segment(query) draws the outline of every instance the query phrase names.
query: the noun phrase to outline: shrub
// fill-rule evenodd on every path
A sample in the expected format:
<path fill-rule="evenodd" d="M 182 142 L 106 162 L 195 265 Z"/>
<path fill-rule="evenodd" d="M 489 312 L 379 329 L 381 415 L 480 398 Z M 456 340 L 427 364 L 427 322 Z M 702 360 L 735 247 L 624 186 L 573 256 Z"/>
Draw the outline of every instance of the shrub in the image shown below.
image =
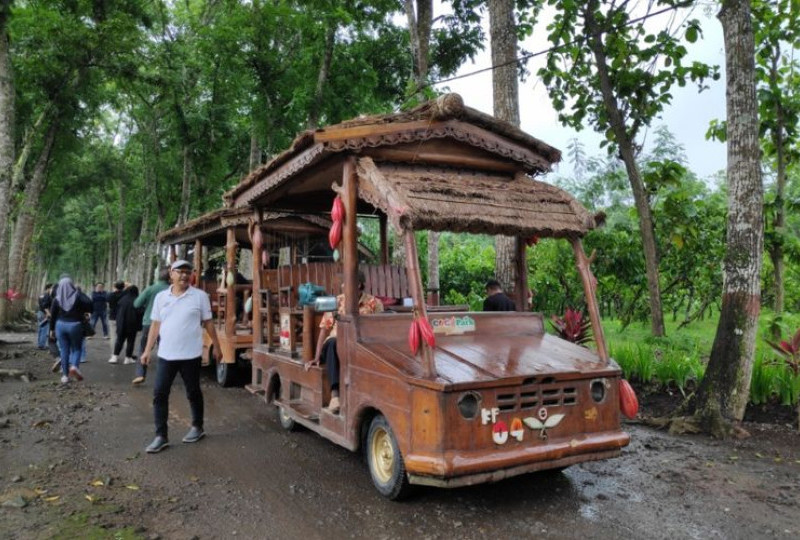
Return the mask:
<path fill-rule="evenodd" d="M 551 323 L 555 331 L 561 338 L 576 344 L 582 345 L 592 340 L 590 321 L 583 315 L 582 311 L 567 308 L 563 316 L 552 315 Z"/>

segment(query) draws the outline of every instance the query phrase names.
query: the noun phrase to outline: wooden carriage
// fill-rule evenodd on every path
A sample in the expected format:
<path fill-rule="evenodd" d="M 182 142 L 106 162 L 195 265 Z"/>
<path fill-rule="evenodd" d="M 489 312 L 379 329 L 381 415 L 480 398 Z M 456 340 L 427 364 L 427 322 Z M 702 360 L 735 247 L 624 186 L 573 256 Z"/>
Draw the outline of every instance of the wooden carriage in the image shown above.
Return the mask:
<path fill-rule="evenodd" d="M 324 368 L 304 369 L 304 360 L 312 359 L 318 315 L 307 307 L 302 315 L 304 342 L 289 351 L 274 347 L 266 336 L 265 325 L 255 313 L 252 387 L 277 406 L 280 422 L 289 429 L 298 423 L 351 450 L 364 449 L 374 485 L 384 495 L 393 499 L 404 494 L 408 485 L 461 486 L 616 456 L 630 439 L 620 428 L 619 390 L 621 371 L 608 355 L 595 298 L 594 281 L 580 239 L 596 224 L 593 216 L 565 191 L 533 179 L 560 159 L 560 152 L 514 127 L 463 105 L 460 96 L 450 94 L 405 113 L 363 118 L 301 134 L 290 149 L 253 172 L 225 196 L 235 208 L 254 207 L 257 219 L 267 210 L 328 214 L 338 194 L 344 205 L 343 237 L 340 245 L 346 313 L 338 318 L 337 352 L 341 362 L 341 409 L 335 414 L 324 408 L 330 397 Z M 422 286 L 414 232 L 423 230 L 514 236 L 517 276 L 514 292 L 517 313 L 466 313 L 461 306 L 427 306 Z M 572 243 L 597 346 L 592 351 L 545 333 L 543 315 L 524 311 L 527 299 L 526 240 L 534 236 L 562 238 Z M 396 305 L 383 314 L 359 315 L 357 307 L 357 219 L 371 216 L 379 219 L 383 273 L 366 287 L 369 293 L 377 288 L 410 298 L 411 307 Z M 436 342 L 413 353 L 407 337 L 415 318 L 429 320 Z M 407 265 L 396 269 L 388 266 L 388 225 L 403 237 Z M 257 265 L 260 246 L 253 245 Z"/>
<path fill-rule="evenodd" d="M 194 271 L 192 279 L 194 284 L 209 294 L 223 360 L 215 365 L 217 382 L 223 386 L 229 386 L 236 377 L 236 366 L 246 366 L 249 374 L 249 361 L 253 340 L 253 331 L 249 316 L 243 308 L 250 298 L 254 310 L 259 310 L 262 320 L 278 323 L 279 300 L 283 294 L 284 303 L 296 302 L 296 294 L 301 284 L 323 279 L 326 284 L 341 282 L 341 267 L 333 262 L 327 239 L 330 219 L 314 215 L 298 215 L 276 212 L 262 214 L 260 225 L 261 248 L 259 256 L 266 264 L 258 264 L 258 286 L 254 289 L 252 280 L 242 279 L 237 264 L 241 250 L 251 250 L 254 225 L 252 209 L 224 208 L 203 215 L 165 232 L 159 238 L 161 243 L 170 246 L 170 260 L 175 260 L 178 245 L 192 246 Z M 203 261 L 208 259 L 208 252 L 215 248 L 225 250 L 223 263 L 211 276 L 207 272 Z M 211 365 L 212 359 L 210 338 L 204 334 L 203 365 Z M 330 271 L 326 276 L 317 270 L 322 268 Z"/>

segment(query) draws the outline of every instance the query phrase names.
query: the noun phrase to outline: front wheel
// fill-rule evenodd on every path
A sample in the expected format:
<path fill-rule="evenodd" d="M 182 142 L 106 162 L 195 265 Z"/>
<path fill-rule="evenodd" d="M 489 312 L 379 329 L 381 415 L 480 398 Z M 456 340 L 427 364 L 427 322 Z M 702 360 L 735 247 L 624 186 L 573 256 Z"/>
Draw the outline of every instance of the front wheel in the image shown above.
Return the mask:
<path fill-rule="evenodd" d="M 391 500 L 397 500 L 408 494 L 410 487 L 406 473 L 404 462 L 395 437 L 392 430 L 384 416 L 378 414 L 372 421 L 367 435 L 366 446 L 367 462 L 373 483 L 377 490 L 384 496 Z"/>

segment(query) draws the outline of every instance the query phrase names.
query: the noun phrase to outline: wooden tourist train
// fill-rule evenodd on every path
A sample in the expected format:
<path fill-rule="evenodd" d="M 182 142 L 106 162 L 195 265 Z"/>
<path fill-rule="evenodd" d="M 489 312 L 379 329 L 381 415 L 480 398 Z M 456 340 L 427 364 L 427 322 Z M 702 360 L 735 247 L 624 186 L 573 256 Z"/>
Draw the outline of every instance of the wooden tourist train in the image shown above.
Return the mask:
<path fill-rule="evenodd" d="M 177 259 L 177 246 L 184 245 L 192 251 L 194 270 L 192 278 L 194 284 L 210 295 L 217 334 L 222 352 L 222 361 L 214 365 L 218 384 L 228 387 L 236 379 L 238 368 L 245 368 L 248 375 L 250 368 L 249 360 L 253 342 L 253 329 L 247 307 L 251 298 L 262 301 L 256 303 L 264 320 L 271 319 L 278 323 L 278 302 L 281 291 L 298 290 L 302 284 L 319 280 L 318 269 L 330 270 L 333 266 L 332 251 L 328 244 L 328 233 L 331 223 L 327 217 L 282 213 L 264 213 L 260 222 L 259 232 L 255 233 L 252 210 L 240 208 L 225 208 L 211 212 L 164 232 L 159 238 L 160 243 L 170 247 L 170 261 Z M 259 285 L 254 296 L 252 280 L 246 278 L 240 270 L 249 272 L 250 268 L 240 268 L 240 261 L 243 252 L 251 251 L 252 239 L 255 234 L 261 239 Z M 203 366 L 212 365 L 211 340 L 204 332 Z M 208 253 L 214 249 L 225 252 L 222 264 L 214 264 Z M 365 257 L 370 253 L 361 247 Z"/>
<path fill-rule="evenodd" d="M 595 296 L 595 281 L 580 239 L 596 225 L 594 217 L 564 190 L 533 179 L 560 159 L 559 151 L 506 123 L 464 106 L 460 97 L 452 93 L 404 113 L 362 118 L 300 134 L 290 149 L 254 171 L 226 195 L 227 204 L 236 209 L 252 208 L 255 221 L 263 223 L 270 211 L 332 216 L 330 239 L 341 257 L 312 279 L 328 292 L 344 291 L 344 313 L 337 315 L 338 335 L 336 345 L 341 364 L 341 408 L 335 413 L 326 408 L 331 394 L 324 367 L 305 365 L 313 358 L 321 314 L 308 305 L 300 308 L 295 292 L 285 289 L 286 300 L 279 302 L 280 331 L 289 330 L 284 341 L 274 339 L 276 323 L 263 309 L 254 310 L 251 390 L 276 405 L 280 422 L 288 430 L 299 424 L 350 450 L 364 449 L 374 486 L 387 498 L 400 498 L 411 484 L 451 487 L 486 482 L 543 469 L 560 469 L 580 462 L 615 457 L 630 439 L 621 429 L 620 392 L 627 387 L 615 362 L 609 358 Z M 465 306 L 428 306 L 421 281 L 415 232 L 427 230 L 515 237 L 517 312 L 469 312 Z M 546 333 L 542 314 L 524 310 L 529 290 L 525 257 L 528 240 L 535 236 L 565 239 L 574 252 L 595 340 L 593 351 Z M 376 219 L 380 238 L 379 262 L 367 265 L 358 254 L 359 220 Z M 387 305 L 383 314 L 359 315 L 358 270 L 367 274 L 365 292 L 381 297 Z M 403 242 L 406 262 L 402 267 L 388 265 L 390 226 Z M 262 241 L 254 242 L 254 290 L 263 290 Z"/>

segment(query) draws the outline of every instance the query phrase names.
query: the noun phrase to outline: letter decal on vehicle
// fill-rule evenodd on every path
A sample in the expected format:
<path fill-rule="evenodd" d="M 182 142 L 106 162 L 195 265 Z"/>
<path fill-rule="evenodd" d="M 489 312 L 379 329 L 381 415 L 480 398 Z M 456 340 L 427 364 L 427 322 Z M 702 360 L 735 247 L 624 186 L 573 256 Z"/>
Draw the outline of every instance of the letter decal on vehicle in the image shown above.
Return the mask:
<path fill-rule="evenodd" d="M 499 408 L 493 408 L 489 409 L 485 408 L 481 408 L 481 417 L 482 425 L 486 425 L 490 423 L 494 424 L 496 422 L 499 412 Z"/>
<path fill-rule="evenodd" d="M 514 418 L 511 423 L 510 431 L 510 435 L 516 439 L 521 442 L 523 439 L 524 433 L 522 421 L 518 418 Z"/>
<path fill-rule="evenodd" d="M 505 444 L 507 442 L 509 433 L 508 432 L 508 427 L 504 421 L 501 420 L 494 424 L 492 437 L 494 442 L 499 445 Z"/>

